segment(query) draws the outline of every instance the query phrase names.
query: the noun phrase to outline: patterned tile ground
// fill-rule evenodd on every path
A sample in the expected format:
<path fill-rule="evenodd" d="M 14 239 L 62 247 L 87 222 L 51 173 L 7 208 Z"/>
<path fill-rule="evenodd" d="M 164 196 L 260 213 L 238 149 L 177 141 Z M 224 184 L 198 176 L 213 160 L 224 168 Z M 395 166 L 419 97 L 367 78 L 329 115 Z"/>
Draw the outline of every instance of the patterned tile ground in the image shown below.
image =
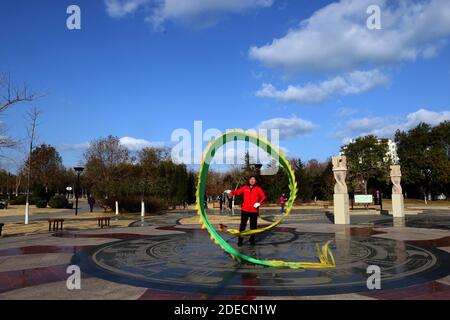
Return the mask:
<path fill-rule="evenodd" d="M 447 272 L 420 283 L 414 283 L 414 276 L 406 276 L 398 281 L 404 281 L 405 286 L 397 288 L 384 288 L 383 290 L 350 292 L 339 294 L 328 294 L 322 291 L 321 295 L 299 294 L 292 290 L 290 294 L 271 295 L 267 291 L 263 296 L 261 290 L 257 289 L 259 282 L 267 276 L 249 278 L 241 283 L 243 289 L 233 294 L 227 291 L 228 284 L 223 284 L 209 294 L 195 291 L 172 290 L 122 283 L 115 277 L 100 277 L 93 273 L 82 271 L 82 289 L 73 291 L 67 289 L 66 282 L 68 275 L 66 271 L 72 257 L 78 253 L 104 247 L 122 241 L 144 240 L 148 238 L 165 236 L 169 239 L 198 231 L 198 226 L 194 225 L 180 226 L 176 224 L 187 215 L 178 213 L 165 220 L 163 216 L 134 222 L 132 227 L 63 232 L 0 238 L 0 299 L 140 299 L 145 300 L 228 299 L 232 300 L 259 299 L 344 299 L 348 300 L 379 299 L 446 300 L 450 299 L 450 267 Z M 317 222 L 293 218 L 286 224 L 279 227 L 278 232 L 300 234 L 304 238 L 306 233 L 312 240 L 320 238 L 320 234 L 331 234 L 337 242 L 334 250 L 339 250 L 345 256 L 345 250 L 356 251 L 363 256 L 366 252 L 356 244 L 371 239 L 368 243 L 392 243 L 392 253 L 407 261 L 407 255 L 422 253 L 411 251 L 411 247 L 423 248 L 434 254 L 440 252 L 450 254 L 450 231 L 445 228 L 426 228 L 426 224 L 436 227 L 436 223 L 429 217 L 425 220 L 414 219 L 415 227 L 397 227 L 386 224 L 369 224 L 361 218 L 362 224 L 350 227 L 336 226 L 320 219 L 319 215 L 315 213 Z M 270 248 L 271 252 L 277 253 L 277 247 L 269 245 L 270 237 L 260 239 L 261 247 Z M 160 272 L 159 277 L 176 277 L 178 270 L 171 274 Z M 229 259 L 213 245 L 214 255 L 224 255 L 219 259 Z M 279 248 L 294 240 L 283 239 Z M 159 255 L 170 247 L 159 247 Z M 346 239 L 351 239 L 355 243 L 351 246 Z M 212 259 L 208 267 L 213 268 L 214 264 Z M 347 261 L 354 264 L 357 271 L 357 262 Z M 429 272 L 424 270 L 420 278 Z M 284 275 L 285 279 L 289 279 L 289 275 Z M 208 266 L 208 258 L 204 261 Z"/>

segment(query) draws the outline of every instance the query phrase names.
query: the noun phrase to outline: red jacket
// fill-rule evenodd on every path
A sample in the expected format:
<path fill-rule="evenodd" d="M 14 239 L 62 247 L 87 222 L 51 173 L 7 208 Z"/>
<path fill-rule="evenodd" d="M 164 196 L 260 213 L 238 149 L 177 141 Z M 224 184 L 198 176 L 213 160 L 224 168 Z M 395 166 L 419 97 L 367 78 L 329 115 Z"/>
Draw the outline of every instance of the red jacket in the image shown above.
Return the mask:
<path fill-rule="evenodd" d="M 258 213 L 259 209 L 254 208 L 254 204 L 257 203 L 263 204 L 266 199 L 266 197 L 262 189 L 256 185 L 251 189 L 249 185 L 241 187 L 241 188 L 230 193 L 230 197 L 243 195 L 243 203 L 241 207 L 242 211 L 254 213 Z"/>

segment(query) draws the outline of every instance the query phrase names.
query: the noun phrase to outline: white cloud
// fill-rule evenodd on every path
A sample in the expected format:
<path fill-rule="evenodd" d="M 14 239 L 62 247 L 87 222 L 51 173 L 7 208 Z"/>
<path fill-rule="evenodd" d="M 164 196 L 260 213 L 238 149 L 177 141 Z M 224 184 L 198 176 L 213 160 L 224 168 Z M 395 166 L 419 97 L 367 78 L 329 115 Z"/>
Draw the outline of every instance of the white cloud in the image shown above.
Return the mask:
<path fill-rule="evenodd" d="M 189 22 L 196 21 L 201 19 L 203 23 L 210 24 L 215 22 L 220 14 L 229 13 L 240 13 L 253 8 L 263 8 L 272 6 L 274 0 L 105 0 L 105 2 L 108 14 L 113 17 L 121 17 L 136 12 L 139 8 L 144 8 L 152 13 L 146 17 L 146 21 L 150 22 L 155 29 L 160 29 L 167 20 L 174 21 Z"/>
<path fill-rule="evenodd" d="M 316 126 L 312 122 L 295 117 L 289 118 L 275 118 L 261 122 L 257 127 L 257 129 L 278 129 L 280 134 L 280 140 L 289 139 L 311 132 Z"/>
<path fill-rule="evenodd" d="M 444 121 L 450 121 L 450 111 L 435 112 L 425 109 L 421 109 L 409 114 L 404 118 L 382 117 L 369 117 L 357 119 L 353 119 L 346 122 L 343 130 L 338 131 L 337 137 L 343 139 L 344 142 L 354 137 L 372 134 L 381 137 L 394 137 L 396 130 L 409 130 L 415 127 L 422 122 L 430 125 L 435 126 Z"/>
<path fill-rule="evenodd" d="M 366 118 L 356 119 L 354 119 L 347 121 L 346 125 L 348 129 L 352 132 L 369 132 L 373 130 L 373 129 L 384 125 L 385 123 L 385 119 L 379 117 L 375 117 L 371 118 L 367 117 Z"/>
<path fill-rule="evenodd" d="M 105 0 L 106 9 L 108 14 L 112 17 L 117 18 L 123 17 L 127 15 L 136 12 L 142 5 L 147 4 L 152 0 Z"/>
<path fill-rule="evenodd" d="M 344 117 L 352 115 L 358 113 L 358 110 L 353 108 L 346 107 L 342 107 L 338 109 L 336 113 L 339 116 Z"/>
<path fill-rule="evenodd" d="M 409 129 L 417 125 L 422 122 L 435 126 L 442 122 L 450 120 L 450 111 L 436 112 L 430 111 L 425 109 L 421 109 L 413 113 L 407 115 L 405 124 L 407 129 Z"/>
<path fill-rule="evenodd" d="M 333 3 L 317 11 L 309 18 L 301 22 L 298 27 L 288 31 L 286 35 L 260 47 L 252 47 L 249 51 L 250 57 L 259 61 L 268 66 L 283 70 L 288 73 L 310 71 L 335 71 L 354 70 L 369 65 L 375 66 L 386 65 L 403 61 L 413 61 L 419 57 L 428 58 L 435 56 L 445 40 L 450 34 L 450 0 L 422 0 L 414 1 L 400 0 L 395 2 L 384 0 L 342 0 L 337 3 Z M 366 25 L 367 18 L 366 9 L 375 3 L 381 7 L 382 30 L 369 30 Z"/>
<path fill-rule="evenodd" d="M 374 88 L 388 83 L 388 78 L 381 72 L 377 69 L 367 71 L 355 71 L 342 76 L 338 76 L 330 80 L 326 80 L 319 83 L 309 83 L 304 86 L 294 86 L 290 85 L 286 90 L 278 90 L 271 84 L 263 84 L 262 88 L 255 94 L 260 97 L 274 98 L 281 101 L 303 103 L 319 103 L 336 96 L 342 96 L 362 93 L 370 90 Z"/>
<path fill-rule="evenodd" d="M 120 143 L 131 151 L 138 151 L 148 147 L 163 147 L 165 144 L 162 142 L 153 142 L 143 139 L 139 139 L 131 137 L 122 137 L 124 138 L 120 138 Z"/>
<path fill-rule="evenodd" d="M 120 140 L 120 144 L 126 147 L 131 151 L 138 151 L 144 148 L 149 147 L 164 147 L 166 144 L 163 142 L 154 142 L 143 139 L 141 139 L 130 137 L 121 137 Z M 84 150 L 90 147 L 90 142 L 83 142 L 85 143 L 71 144 L 62 144 L 57 147 L 61 151 L 69 151 Z"/>

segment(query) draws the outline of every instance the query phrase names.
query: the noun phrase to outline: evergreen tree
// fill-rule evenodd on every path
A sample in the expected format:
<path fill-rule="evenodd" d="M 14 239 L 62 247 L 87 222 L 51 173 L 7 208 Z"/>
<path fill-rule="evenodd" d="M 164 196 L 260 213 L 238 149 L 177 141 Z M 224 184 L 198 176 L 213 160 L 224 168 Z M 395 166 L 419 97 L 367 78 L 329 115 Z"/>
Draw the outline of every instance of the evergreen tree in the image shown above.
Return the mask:
<path fill-rule="evenodd" d="M 412 129 L 406 132 L 402 131 L 397 131 L 395 139 L 398 145 L 398 154 L 402 168 L 402 179 L 406 185 L 405 191 L 411 196 L 419 198 L 429 194 L 435 195 L 442 192 L 449 195 L 449 191 L 448 186 L 450 182 L 450 164 L 448 151 L 450 143 L 449 136 L 450 126 L 448 122 L 445 122 L 434 128 L 427 124 L 423 123 Z"/>
<path fill-rule="evenodd" d="M 369 135 L 367 136 L 358 138 L 353 142 L 342 148 L 342 151 L 347 158 L 348 178 L 350 190 L 354 189 L 354 191 L 368 193 L 368 188 L 367 187 L 369 179 L 374 179 L 380 181 L 388 182 L 389 167 L 393 160 L 387 158 L 388 150 L 388 146 L 386 140 L 379 140 L 375 135 Z"/>

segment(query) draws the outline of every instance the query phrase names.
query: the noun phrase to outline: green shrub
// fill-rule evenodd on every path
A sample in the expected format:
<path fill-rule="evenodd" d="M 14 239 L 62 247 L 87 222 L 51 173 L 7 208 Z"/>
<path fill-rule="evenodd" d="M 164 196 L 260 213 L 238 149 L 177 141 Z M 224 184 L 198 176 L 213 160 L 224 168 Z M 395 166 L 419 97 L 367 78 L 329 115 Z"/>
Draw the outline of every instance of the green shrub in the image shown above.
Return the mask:
<path fill-rule="evenodd" d="M 34 201 L 37 208 L 45 208 L 47 207 L 47 203 L 44 199 L 36 197 L 35 199 L 34 197 Z"/>
<path fill-rule="evenodd" d="M 163 200 L 157 198 L 151 197 L 149 197 L 145 199 L 145 206 L 146 212 L 151 213 L 159 212 L 160 211 L 167 210 L 167 203 Z"/>
<path fill-rule="evenodd" d="M 32 191 L 33 198 L 34 197 L 38 197 L 47 201 L 48 202 L 55 194 L 55 192 L 46 188 L 45 188 L 42 186 L 35 186 Z"/>
<path fill-rule="evenodd" d="M 64 195 L 55 195 L 57 196 L 53 196 L 48 203 L 48 205 L 52 208 L 63 209 L 67 208 L 68 204 L 68 201 Z"/>
<path fill-rule="evenodd" d="M 122 212 L 132 213 L 136 213 L 141 212 L 141 204 L 142 198 L 138 196 L 133 196 L 129 197 L 125 197 L 111 198 L 98 200 L 100 206 L 107 210 L 115 211 L 115 201 L 117 200 L 119 204 L 119 210 Z M 145 205 L 145 209 L 147 213 L 153 213 L 167 209 L 167 205 L 165 201 L 157 198 L 151 197 L 145 197 L 144 200 Z"/>
<path fill-rule="evenodd" d="M 10 203 L 12 205 L 25 205 L 26 203 L 26 195 L 21 195 L 17 196 L 14 200 L 13 198 Z"/>
<path fill-rule="evenodd" d="M 31 205 L 37 205 L 38 202 L 45 201 L 47 204 L 47 201 L 43 198 L 39 196 L 33 196 L 31 197 L 30 195 L 30 199 L 29 201 Z"/>

